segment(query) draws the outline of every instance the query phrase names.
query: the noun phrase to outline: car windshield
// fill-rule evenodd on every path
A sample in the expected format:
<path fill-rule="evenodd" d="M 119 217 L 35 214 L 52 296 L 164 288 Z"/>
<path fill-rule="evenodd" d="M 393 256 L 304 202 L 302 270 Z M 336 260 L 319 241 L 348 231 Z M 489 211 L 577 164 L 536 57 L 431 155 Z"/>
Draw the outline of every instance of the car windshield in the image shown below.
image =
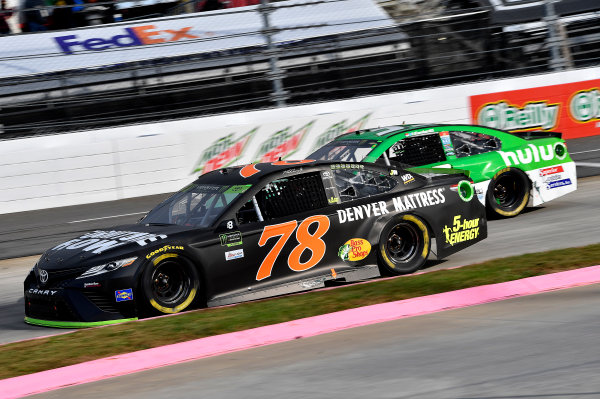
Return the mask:
<path fill-rule="evenodd" d="M 349 162 L 360 162 L 366 157 L 377 144 L 378 142 L 374 140 L 341 140 L 331 142 L 320 148 L 307 157 L 309 159 L 338 161 Z"/>
<path fill-rule="evenodd" d="M 172 224 L 184 226 L 203 227 L 207 227 L 213 224 L 222 214 L 227 209 L 228 205 L 249 188 L 252 185 L 234 185 L 200 184 L 194 183 L 189 185 L 173 195 L 153 209 L 139 222 L 142 224 Z"/>

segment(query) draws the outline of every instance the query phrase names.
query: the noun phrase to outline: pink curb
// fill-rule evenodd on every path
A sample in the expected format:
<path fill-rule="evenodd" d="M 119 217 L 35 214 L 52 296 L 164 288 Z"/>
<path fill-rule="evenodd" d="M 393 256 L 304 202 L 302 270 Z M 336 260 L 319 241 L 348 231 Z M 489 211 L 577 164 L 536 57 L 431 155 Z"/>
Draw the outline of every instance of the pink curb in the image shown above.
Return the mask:
<path fill-rule="evenodd" d="M 491 302 L 549 291 L 591 284 L 600 283 L 600 265 L 592 267 L 528 278 L 509 282 L 470 288 L 444 293 L 358 308 L 267 326 L 129 353 L 23 376 L 0 380 L 0 399 L 11 399 L 118 376 L 261 346 L 377 323 Z"/>

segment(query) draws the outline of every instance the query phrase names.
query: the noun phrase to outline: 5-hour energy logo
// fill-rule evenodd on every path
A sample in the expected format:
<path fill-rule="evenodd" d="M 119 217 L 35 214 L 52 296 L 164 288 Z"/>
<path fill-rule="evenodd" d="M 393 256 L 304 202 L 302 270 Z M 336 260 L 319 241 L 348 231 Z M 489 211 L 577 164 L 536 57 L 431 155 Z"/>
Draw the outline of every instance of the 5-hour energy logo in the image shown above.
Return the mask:
<path fill-rule="evenodd" d="M 443 229 L 446 239 L 446 243 L 454 246 L 455 244 L 476 239 L 479 235 L 479 218 L 471 219 L 461 219 L 461 215 L 456 215 L 453 221 L 453 225 L 450 227 L 445 225 Z"/>

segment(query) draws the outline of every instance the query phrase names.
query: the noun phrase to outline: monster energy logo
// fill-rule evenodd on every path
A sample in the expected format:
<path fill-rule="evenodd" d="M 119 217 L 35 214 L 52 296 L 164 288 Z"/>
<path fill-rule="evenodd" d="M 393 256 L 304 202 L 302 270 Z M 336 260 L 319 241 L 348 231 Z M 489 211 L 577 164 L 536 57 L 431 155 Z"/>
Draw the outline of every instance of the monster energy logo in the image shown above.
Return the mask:
<path fill-rule="evenodd" d="M 557 125 L 559 113 L 559 105 L 549 105 L 545 102 L 533 103 L 529 103 L 521 108 L 509 105 L 505 100 L 494 104 L 489 104 L 483 107 L 477 115 L 478 123 L 482 125 L 494 128 L 506 130 L 517 130 L 535 128 L 551 129 Z"/>
<path fill-rule="evenodd" d="M 569 106 L 570 112 L 574 119 L 580 122 L 587 122 L 593 119 L 600 119 L 600 93 L 598 89 L 592 89 L 587 91 L 581 91 L 575 94 L 571 99 Z"/>

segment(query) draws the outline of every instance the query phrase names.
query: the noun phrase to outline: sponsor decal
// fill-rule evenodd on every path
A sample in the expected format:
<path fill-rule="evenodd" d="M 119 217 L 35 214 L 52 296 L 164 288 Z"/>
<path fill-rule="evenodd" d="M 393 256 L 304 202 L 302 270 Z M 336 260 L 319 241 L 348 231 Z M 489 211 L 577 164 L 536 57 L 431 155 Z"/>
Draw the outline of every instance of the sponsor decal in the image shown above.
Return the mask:
<path fill-rule="evenodd" d="M 567 178 L 568 179 L 564 179 L 548 182 L 547 184 L 547 188 L 550 189 L 571 185 L 572 183 L 571 179 Z"/>
<path fill-rule="evenodd" d="M 552 161 L 555 157 L 562 160 L 566 157 L 566 150 L 561 157 L 556 154 L 555 146 L 564 146 L 560 143 L 554 143 L 545 145 L 537 146 L 533 144 L 529 144 L 526 148 L 513 151 L 498 151 L 507 167 L 508 166 L 523 164 L 536 163 L 542 161 Z"/>
<path fill-rule="evenodd" d="M 230 165 L 239 159 L 243 154 L 244 150 L 258 128 L 257 127 L 238 137 L 233 133 L 219 139 L 212 143 L 200 156 L 192 173 L 200 172 L 205 173 Z"/>
<path fill-rule="evenodd" d="M 141 246 L 145 246 L 150 243 L 158 240 L 167 238 L 167 235 L 146 233 L 130 231 L 110 231 L 96 230 L 80 237 L 60 244 L 50 249 L 53 250 L 60 250 L 64 249 L 69 250 L 77 249 L 81 251 L 97 254 L 104 252 L 104 251 L 134 242 Z"/>
<path fill-rule="evenodd" d="M 409 210 L 437 205 L 445 202 L 445 198 L 444 194 L 445 188 L 432 189 L 392 198 L 394 211 L 399 212 L 403 212 Z M 367 204 L 350 207 L 341 210 L 337 210 L 339 224 L 361 220 L 375 216 L 379 216 L 390 213 L 384 200 Z"/>
<path fill-rule="evenodd" d="M 314 120 L 313 120 L 297 130 L 292 132 L 292 128 L 288 127 L 278 131 L 271 136 L 261 144 L 254 158 L 259 162 L 273 162 L 279 159 L 284 159 L 294 153 L 298 148 L 304 137 L 311 129 L 315 122 Z"/>
<path fill-rule="evenodd" d="M 84 288 L 96 288 L 101 287 L 101 284 L 98 282 L 90 282 L 88 283 L 84 283 Z"/>
<path fill-rule="evenodd" d="M 296 168 L 292 169 L 284 170 L 283 173 L 285 175 L 298 173 L 302 172 L 303 169 L 301 168 Z"/>
<path fill-rule="evenodd" d="M 243 249 L 239 249 L 237 250 L 236 250 L 225 252 L 225 259 L 226 261 L 243 258 L 244 257 L 244 253 Z"/>
<path fill-rule="evenodd" d="M 402 174 L 401 178 L 403 182 L 403 184 L 408 184 L 415 181 L 415 178 L 410 174 L 408 173 L 403 175 Z"/>
<path fill-rule="evenodd" d="M 157 249 L 146 255 L 146 259 L 149 259 L 154 256 L 161 253 L 174 250 L 184 250 L 184 246 L 178 246 L 166 245 L 162 247 L 158 249 Z"/>
<path fill-rule="evenodd" d="M 242 239 L 242 235 L 240 231 L 236 231 L 234 232 L 224 233 L 219 235 L 221 246 L 225 246 L 229 247 L 233 246 L 242 245 L 243 243 Z"/>
<path fill-rule="evenodd" d="M 241 193 L 243 193 L 247 191 L 252 185 L 248 184 L 249 185 L 236 185 L 232 186 L 225 191 L 224 194 Z"/>
<path fill-rule="evenodd" d="M 390 170 L 390 176 L 396 176 L 398 175 L 398 171 L 396 170 Z"/>
<path fill-rule="evenodd" d="M 371 244 L 367 240 L 360 238 L 354 238 L 349 240 L 343 245 L 339 248 L 338 255 L 342 260 L 347 261 L 357 261 L 365 259 L 369 254 L 371 250 Z"/>
<path fill-rule="evenodd" d="M 486 94 L 470 96 L 472 122 L 490 127 L 516 132 L 530 130 L 554 130 L 562 132 L 564 139 L 569 139 L 596 135 L 600 134 L 600 125 L 596 122 L 600 120 L 600 79 L 585 81 Z"/>
<path fill-rule="evenodd" d="M 80 39 L 78 35 L 68 35 L 53 37 L 62 53 L 68 55 L 74 52 L 89 51 L 100 51 L 110 49 L 155 44 L 173 42 L 185 39 L 196 39 L 202 37 L 189 32 L 193 27 L 186 27 L 176 30 L 159 30 L 153 25 L 145 25 L 128 28 L 125 28 L 123 33 L 111 37 Z M 209 32 L 204 36 L 213 36 L 215 33 Z"/>
<path fill-rule="evenodd" d="M 434 129 L 425 129 L 427 130 L 422 130 L 411 132 L 406 133 L 405 136 L 406 137 L 412 137 L 417 136 L 434 133 Z"/>
<path fill-rule="evenodd" d="M 129 289 L 117 290 L 115 292 L 116 302 L 120 302 L 133 300 L 133 293 L 131 288 L 127 288 Z"/>
<path fill-rule="evenodd" d="M 564 172 L 563 166 L 561 165 L 557 165 L 559 166 L 556 166 L 545 168 L 540 169 L 540 177 Z"/>
<path fill-rule="evenodd" d="M 340 198 L 338 197 L 333 197 L 333 196 L 328 198 L 328 202 L 329 204 L 333 204 L 340 203 Z"/>
<path fill-rule="evenodd" d="M 354 132 L 363 129 L 372 113 L 369 113 L 352 123 L 348 124 L 346 120 L 336 123 L 331 126 L 318 136 L 313 146 L 313 150 L 317 149 L 328 143 L 337 137 L 341 135 Z"/>
<path fill-rule="evenodd" d="M 331 274 L 332 278 L 335 278 L 333 279 L 337 278 L 337 273 L 334 268 L 331 268 Z"/>
<path fill-rule="evenodd" d="M 302 282 L 301 285 L 303 288 L 308 289 L 312 289 L 324 283 L 327 279 L 327 277 L 321 277 L 314 280 Z"/>
<path fill-rule="evenodd" d="M 47 295 L 52 296 L 54 295 L 59 291 L 55 290 L 45 290 L 34 288 L 32 288 L 28 290 L 28 293 L 32 294 L 41 295 Z"/>
<path fill-rule="evenodd" d="M 479 218 L 471 219 L 461 219 L 461 215 L 455 216 L 451 227 L 445 225 L 442 231 L 444 232 L 447 244 L 454 246 L 455 244 L 476 239 L 479 235 Z"/>

